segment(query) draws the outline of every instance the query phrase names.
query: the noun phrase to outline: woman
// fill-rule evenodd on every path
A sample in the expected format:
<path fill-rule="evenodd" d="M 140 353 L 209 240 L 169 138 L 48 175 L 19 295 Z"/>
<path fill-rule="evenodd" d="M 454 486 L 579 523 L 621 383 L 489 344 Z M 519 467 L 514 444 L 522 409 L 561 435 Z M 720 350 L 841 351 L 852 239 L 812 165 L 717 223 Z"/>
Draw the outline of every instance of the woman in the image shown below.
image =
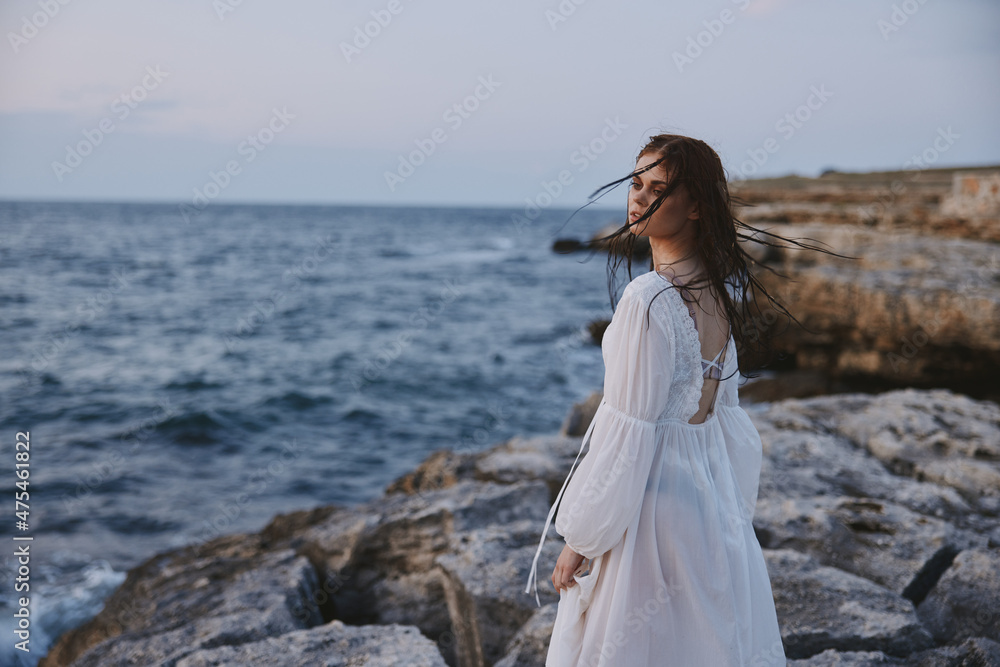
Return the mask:
<path fill-rule="evenodd" d="M 556 530 L 567 542 L 550 577 L 561 598 L 545 665 L 726 667 L 786 665 L 768 574 L 751 522 L 756 501 L 762 454 L 760 436 L 738 401 L 738 349 L 768 347 L 750 314 L 755 300 L 746 296 L 750 287 L 787 314 L 747 269 L 750 260 L 738 242 L 737 225 L 765 234 L 735 219 L 722 164 L 715 152 L 702 141 L 675 135 L 657 135 L 639 152 L 634 173 L 597 191 L 631 178 L 627 224 L 609 237 L 611 277 L 623 256 L 630 262 L 635 235 L 650 238 L 652 270 L 627 284 L 601 343 L 606 370 L 603 399 L 582 441 L 592 445 L 574 473 L 572 469 L 549 514 L 525 592 L 530 592 L 542 546 L 557 505 Z M 735 304 L 730 285 L 743 295 Z"/>

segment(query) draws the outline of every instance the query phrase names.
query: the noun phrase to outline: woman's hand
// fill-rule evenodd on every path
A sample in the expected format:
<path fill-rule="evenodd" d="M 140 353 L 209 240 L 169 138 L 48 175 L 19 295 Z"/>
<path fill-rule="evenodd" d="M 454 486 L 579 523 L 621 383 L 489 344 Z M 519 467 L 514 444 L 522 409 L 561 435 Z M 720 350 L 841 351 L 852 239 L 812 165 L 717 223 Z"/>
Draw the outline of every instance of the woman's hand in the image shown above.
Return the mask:
<path fill-rule="evenodd" d="M 576 584 L 574 575 L 584 559 L 583 555 L 578 554 L 565 545 L 558 559 L 552 574 L 552 582 L 557 591 L 570 587 Z"/>

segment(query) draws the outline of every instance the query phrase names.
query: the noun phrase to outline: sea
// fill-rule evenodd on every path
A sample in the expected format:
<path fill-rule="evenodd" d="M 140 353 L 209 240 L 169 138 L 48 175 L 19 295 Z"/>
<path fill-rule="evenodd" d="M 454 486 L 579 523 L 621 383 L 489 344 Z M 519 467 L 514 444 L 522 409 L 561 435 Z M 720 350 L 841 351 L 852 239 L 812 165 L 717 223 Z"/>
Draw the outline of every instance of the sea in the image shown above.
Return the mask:
<path fill-rule="evenodd" d="M 236 532 L 259 531 L 276 513 L 370 500 L 436 450 L 482 451 L 508 438 L 558 432 L 569 408 L 603 386 L 602 350 L 590 341 L 587 324 L 612 315 L 604 254 L 554 252 L 556 238 L 585 239 L 622 216 L 615 210 L 253 205 L 212 204 L 199 211 L 173 204 L 34 202 L 0 202 L 0 431 L 6 516 L 0 523 L 5 546 L 0 553 L 0 664 L 34 665 L 60 634 L 94 616 L 130 569 L 158 552 Z M 14 650 L 18 598 L 28 595 L 31 653 Z M 28 544 L 27 566 L 14 552 Z M 633 265 L 633 278 L 649 269 Z M 630 278 L 619 274 L 619 291 Z"/>

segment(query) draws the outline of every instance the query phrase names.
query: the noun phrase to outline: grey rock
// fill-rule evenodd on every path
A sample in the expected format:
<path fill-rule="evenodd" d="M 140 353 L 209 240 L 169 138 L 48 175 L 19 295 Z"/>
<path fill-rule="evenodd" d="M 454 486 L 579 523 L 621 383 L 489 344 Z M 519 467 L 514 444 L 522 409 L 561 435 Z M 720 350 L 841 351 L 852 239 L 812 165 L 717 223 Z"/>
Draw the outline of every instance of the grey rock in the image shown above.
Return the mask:
<path fill-rule="evenodd" d="M 943 520 L 920 515 L 900 506 L 874 499 L 816 496 L 811 498 L 759 499 L 753 522 L 761 544 L 770 548 L 791 548 L 810 555 L 823 564 L 837 567 L 882 585 L 898 594 L 922 600 L 927 590 L 914 591 L 913 587 L 921 587 L 918 576 L 922 576 L 926 565 L 940 553 L 953 555 L 962 549 L 985 544 L 985 537 L 961 531 Z M 930 574 L 936 580 L 940 572 Z"/>
<path fill-rule="evenodd" d="M 986 637 L 1000 642 L 1000 549 L 972 549 L 960 553 L 926 598 L 917 608 L 918 615 L 938 641 L 952 643 L 968 637 Z"/>
<path fill-rule="evenodd" d="M 933 639 L 917 617 L 912 603 L 893 592 L 868 580 L 832 567 L 821 565 L 809 556 L 790 550 L 764 550 L 786 654 L 789 659 L 809 657 L 826 649 L 865 651 L 881 651 L 894 656 L 902 656 L 933 646 Z"/>
<path fill-rule="evenodd" d="M 903 665 L 903 661 L 887 655 L 880 651 L 838 651 L 834 649 L 827 649 L 808 658 L 792 660 L 787 661 L 787 667 L 872 667 L 890 665 Z"/>
<path fill-rule="evenodd" d="M 560 429 L 560 435 L 575 436 L 583 436 L 585 433 L 603 398 L 603 391 L 593 392 L 583 401 L 574 404 L 569 411 Z"/>
<path fill-rule="evenodd" d="M 515 437 L 497 446 L 477 457 L 474 466 L 476 479 L 508 484 L 517 481 L 540 479 L 546 481 L 557 493 L 568 471 L 569 465 L 579 452 L 582 437 L 558 435 L 556 436 L 538 436 L 531 438 Z M 584 431 L 589 423 L 584 424 Z"/>
<path fill-rule="evenodd" d="M 545 661 L 558 607 L 557 603 L 549 603 L 538 609 L 511 640 L 506 647 L 504 657 L 493 667 L 543 667 Z"/>
<path fill-rule="evenodd" d="M 486 642 L 490 656 L 497 652 L 530 614 L 535 602 L 520 587 L 527 576 L 531 558 L 525 555 L 537 542 L 548 511 L 549 485 L 540 479 L 507 484 L 462 480 L 442 489 L 423 489 L 412 494 L 394 493 L 355 509 L 367 519 L 362 523 L 340 522 L 312 527 L 300 538 L 312 553 L 323 554 L 334 544 L 338 549 L 336 560 L 327 564 L 344 583 L 330 595 L 334 616 L 352 624 L 396 623 L 416 626 L 446 654 Z M 501 621 L 485 623 L 485 629 L 469 640 L 469 609 L 479 609 L 485 618 L 494 613 L 491 604 L 499 604 Z M 346 527 L 355 534 L 349 560 L 343 558 L 341 530 Z M 469 554 L 478 536 L 492 534 L 491 549 Z M 492 592 L 477 589 L 484 581 L 507 597 L 499 602 Z"/>
<path fill-rule="evenodd" d="M 876 395 L 850 394 L 786 400 L 773 404 L 747 408 L 765 444 L 759 497 L 775 496 L 845 495 L 885 499 L 919 513 L 944 518 L 963 528 L 988 535 L 1000 522 L 1000 406 L 990 401 L 979 401 L 945 390 L 900 389 Z"/>
<path fill-rule="evenodd" d="M 523 591 L 539 539 L 538 522 L 523 521 L 505 526 L 491 526 L 454 534 L 452 551 L 435 559 L 442 573 L 448 607 L 451 617 L 458 665 L 478 667 L 494 664 L 502 657 L 508 644 L 538 608 L 533 588 L 530 595 Z M 547 578 L 563 546 L 552 528 L 540 557 L 537 572 L 539 602 L 543 605 L 558 601 L 559 597 Z"/>
<path fill-rule="evenodd" d="M 319 624 L 322 620 L 313 595 L 317 584 L 314 570 L 306 559 L 289 550 L 249 555 L 244 559 L 226 557 L 226 549 L 206 548 L 193 560 L 188 549 L 163 556 L 145 568 L 148 579 L 133 578 L 133 592 L 139 604 L 128 616 L 103 614 L 94 620 L 102 625 L 110 637 L 92 646 L 72 662 L 73 667 L 110 667 L 175 661 L 201 647 L 250 642 Z"/>
<path fill-rule="evenodd" d="M 922 391 L 908 389 L 879 395 L 857 410 L 846 414 L 828 426 L 850 439 L 884 464 L 895 474 L 954 488 L 971 504 L 981 511 L 995 516 L 1000 505 L 1000 406 L 990 402 L 973 400 L 946 390 Z"/>
<path fill-rule="evenodd" d="M 962 519 L 970 513 L 971 505 L 952 487 L 895 474 L 881 461 L 834 427 L 839 420 L 864 409 L 872 397 L 861 394 L 841 395 L 805 399 L 789 399 L 773 405 L 748 407 L 748 412 L 761 435 L 764 449 L 759 497 L 805 497 L 825 495 L 883 499 L 906 507 L 921 514 L 951 519 Z"/>
<path fill-rule="evenodd" d="M 190 654 L 176 663 L 176 667 L 270 667 L 276 665 L 287 667 L 415 667 L 446 667 L 446 663 L 433 643 L 412 626 L 386 625 L 349 626 L 335 620 L 316 628 L 295 631 L 260 641 L 200 650 Z"/>
<path fill-rule="evenodd" d="M 880 651 L 868 652 L 859 652 L 851 651 L 839 652 L 833 649 L 828 649 L 809 658 L 787 661 L 787 667 L 873 667 L 883 665 L 914 667 L 1000 667 L 1000 645 L 986 638 L 971 638 L 956 646 L 947 646 L 919 651 L 903 658 L 888 656 Z"/>
<path fill-rule="evenodd" d="M 433 453 L 413 471 L 402 476 L 386 487 L 387 496 L 400 495 L 417 495 L 450 488 L 462 481 L 491 481 L 503 484 L 538 479 L 548 482 L 553 502 L 566 476 L 570 465 L 579 453 L 582 436 L 558 434 L 528 437 L 516 436 L 483 452 L 456 452 L 441 450 Z M 585 431 L 589 421 L 583 427 Z"/>

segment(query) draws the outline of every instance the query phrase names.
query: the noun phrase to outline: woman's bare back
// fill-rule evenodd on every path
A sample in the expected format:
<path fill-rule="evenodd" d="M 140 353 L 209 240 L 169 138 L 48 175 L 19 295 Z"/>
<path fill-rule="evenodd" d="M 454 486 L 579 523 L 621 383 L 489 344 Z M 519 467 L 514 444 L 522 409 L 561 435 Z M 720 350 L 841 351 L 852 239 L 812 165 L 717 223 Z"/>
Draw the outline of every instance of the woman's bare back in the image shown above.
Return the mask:
<path fill-rule="evenodd" d="M 722 367 L 726 357 L 731 332 L 724 308 L 714 290 L 706 287 L 682 288 L 681 293 L 688 310 L 692 315 L 699 338 L 701 355 L 703 362 L 715 360 L 718 368 Z M 711 366 L 705 371 L 703 386 L 698 411 L 688 422 L 693 424 L 705 422 L 715 401 L 721 374 L 716 368 Z"/>

